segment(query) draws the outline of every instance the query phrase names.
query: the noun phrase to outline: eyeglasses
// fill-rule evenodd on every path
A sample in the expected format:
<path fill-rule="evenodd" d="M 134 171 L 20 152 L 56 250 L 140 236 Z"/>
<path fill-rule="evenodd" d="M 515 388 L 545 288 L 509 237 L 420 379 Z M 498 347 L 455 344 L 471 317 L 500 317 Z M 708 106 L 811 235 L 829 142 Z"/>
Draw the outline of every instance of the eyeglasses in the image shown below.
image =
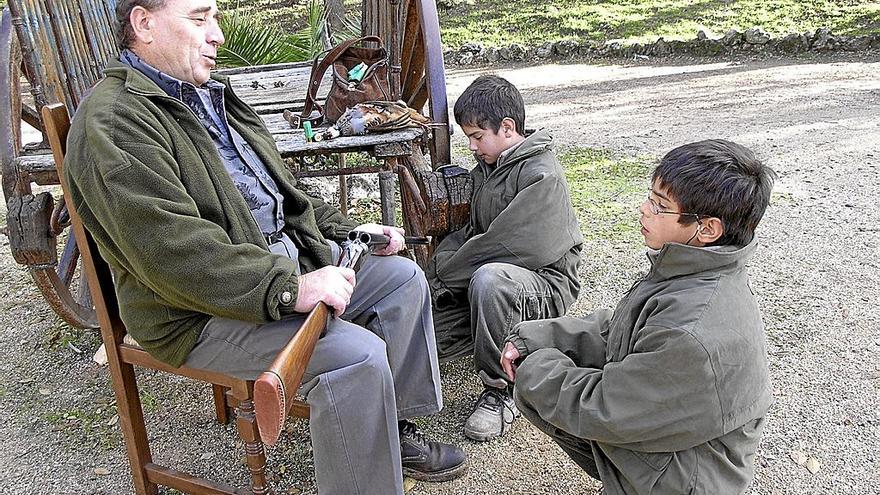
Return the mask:
<path fill-rule="evenodd" d="M 705 215 L 698 214 L 694 213 L 684 212 L 679 212 L 661 209 L 660 205 L 650 197 L 650 192 L 647 198 L 646 198 L 649 204 L 650 210 L 654 215 L 667 214 L 689 216 L 693 216 L 699 222 L 701 218 L 705 217 Z"/>

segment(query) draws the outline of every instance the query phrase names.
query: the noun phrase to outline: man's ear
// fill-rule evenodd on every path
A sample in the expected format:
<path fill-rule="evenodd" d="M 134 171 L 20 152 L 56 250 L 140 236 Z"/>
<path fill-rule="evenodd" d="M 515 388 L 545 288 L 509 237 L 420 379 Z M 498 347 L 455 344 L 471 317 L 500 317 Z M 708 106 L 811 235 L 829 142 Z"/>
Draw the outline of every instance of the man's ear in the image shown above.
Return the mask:
<path fill-rule="evenodd" d="M 511 117 L 506 117 L 500 122 L 499 132 L 503 133 L 505 137 L 511 137 L 518 132 L 515 121 Z"/>
<path fill-rule="evenodd" d="M 715 242 L 724 234 L 724 226 L 722 221 L 716 217 L 709 217 L 700 219 L 701 225 L 698 229 L 697 238 L 698 241 L 705 245 Z"/>
<path fill-rule="evenodd" d="M 153 31 L 152 33 L 153 22 L 152 15 L 150 11 L 141 6 L 135 6 L 130 13 L 129 21 L 133 29 L 137 42 L 144 44 L 152 43 L 153 39 Z"/>

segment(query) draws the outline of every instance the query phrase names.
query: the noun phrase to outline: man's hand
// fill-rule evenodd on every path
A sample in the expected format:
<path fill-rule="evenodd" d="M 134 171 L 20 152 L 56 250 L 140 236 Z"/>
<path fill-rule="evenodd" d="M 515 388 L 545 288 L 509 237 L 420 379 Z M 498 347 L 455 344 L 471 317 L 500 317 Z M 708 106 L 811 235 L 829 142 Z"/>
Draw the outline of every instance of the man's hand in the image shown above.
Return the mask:
<path fill-rule="evenodd" d="M 335 315 L 341 315 L 345 310 L 350 300 L 356 282 L 354 270 L 335 266 L 326 266 L 317 270 L 299 276 L 298 295 L 294 308 L 296 312 L 306 313 L 314 309 L 318 302 L 323 302 L 334 309 Z"/>
<path fill-rule="evenodd" d="M 502 350 L 501 365 L 505 373 L 511 382 L 515 381 L 517 366 L 513 363 L 521 356 L 517 349 L 511 342 L 507 342 Z"/>
<path fill-rule="evenodd" d="M 371 223 L 367 223 L 359 226 L 355 229 L 375 234 L 381 234 L 387 236 L 390 240 L 388 246 L 384 249 L 371 253 L 374 255 L 385 256 L 395 254 L 406 247 L 404 238 L 405 230 L 401 228 L 382 225 Z"/>

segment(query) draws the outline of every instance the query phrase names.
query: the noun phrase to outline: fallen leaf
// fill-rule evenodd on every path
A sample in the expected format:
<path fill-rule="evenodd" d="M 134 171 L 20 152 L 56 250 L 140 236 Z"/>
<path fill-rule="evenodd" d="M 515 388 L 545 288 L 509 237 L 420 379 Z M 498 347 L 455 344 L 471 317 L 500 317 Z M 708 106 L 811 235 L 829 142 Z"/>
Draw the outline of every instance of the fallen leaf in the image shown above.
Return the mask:
<path fill-rule="evenodd" d="M 200 456 L 200 460 L 208 460 L 214 457 L 217 454 L 214 452 L 206 452 L 208 453 L 204 453 Z"/>
<path fill-rule="evenodd" d="M 416 486 L 417 482 L 415 479 L 409 477 L 405 477 L 404 480 L 404 492 L 408 492 L 409 491 Z"/>
<path fill-rule="evenodd" d="M 799 451 L 794 450 L 789 453 L 791 459 L 797 464 L 803 467 L 807 461 L 807 456 L 803 453 Z"/>
<path fill-rule="evenodd" d="M 806 462 L 805 466 L 811 474 L 815 474 L 821 469 L 821 464 L 819 460 L 811 456 Z"/>
<path fill-rule="evenodd" d="M 47 388 L 40 388 L 39 390 L 39 394 L 46 396 L 51 395 L 51 390 Z"/>
<path fill-rule="evenodd" d="M 116 425 L 119 419 L 119 417 L 118 415 L 114 415 L 105 425 L 113 427 L 112 426 Z"/>
<path fill-rule="evenodd" d="M 110 474 L 110 470 L 106 468 L 100 467 L 93 470 L 95 474 L 101 476 L 105 476 Z"/>

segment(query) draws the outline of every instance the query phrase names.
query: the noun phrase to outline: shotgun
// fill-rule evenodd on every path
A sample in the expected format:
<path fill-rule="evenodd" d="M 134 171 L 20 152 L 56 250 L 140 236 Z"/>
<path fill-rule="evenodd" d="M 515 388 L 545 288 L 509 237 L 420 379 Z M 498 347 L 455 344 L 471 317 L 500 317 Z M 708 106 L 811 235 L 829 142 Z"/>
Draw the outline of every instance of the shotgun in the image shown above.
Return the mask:
<path fill-rule="evenodd" d="M 269 368 L 260 375 L 254 383 L 254 404 L 257 423 L 261 438 L 264 443 L 271 446 L 277 442 L 285 420 L 293 403 L 290 399 L 294 396 L 300 385 L 310 357 L 319 338 L 325 330 L 331 312 L 326 304 L 320 301 L 309 314 L 299 330 L 277 356 Z M 347 238 L 341 245 L 341 252 L 337 266 L 350 268 L 357 271 L 365 258 L 371 253 L 382 250 L 389 244 L 390 238 L 384 235 L 355 230 L 349 232 Z M 431 239 L 427 237 L 405 237 L 406 244 L 430 244 Z"/>

